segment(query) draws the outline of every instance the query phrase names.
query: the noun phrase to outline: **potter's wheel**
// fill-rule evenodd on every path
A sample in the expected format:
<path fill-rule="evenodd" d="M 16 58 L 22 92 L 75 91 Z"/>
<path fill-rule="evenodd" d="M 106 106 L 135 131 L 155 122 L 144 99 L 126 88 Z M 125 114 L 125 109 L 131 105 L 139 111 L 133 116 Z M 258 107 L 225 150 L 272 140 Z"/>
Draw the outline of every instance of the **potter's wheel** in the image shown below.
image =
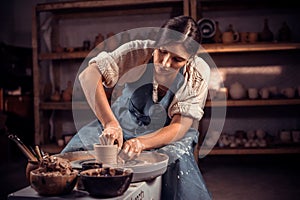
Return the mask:
<path fill-rule="evenodd" d="M 104 167 L 108 166 L 115 167 L 122 167 L 131 168 L 133 171 L 133 177 L 132 182 L 137 182 L 142 181 L 149 180 L 161 175 L 166 172 L 169 157 L 165 154 L 154 152 L 149 152 L 151 151 L 147 152 L 142 152 L 138 158 L 134 160 L 127 161 L 123 164 L 112 165 L 108 165 L 104 164 Z M 92 151 L 81 151 L 77 152 L 74 152 L 66 153 L 58 156 L 71 160 L 70 161 L 72 167 L 77 169 L 81 169 L 83 163 L 88 162 L 95 161 L 95 158 L 93 156 L 94 152 Z M 78 157 L 78 159 L 75 158 Z"/>

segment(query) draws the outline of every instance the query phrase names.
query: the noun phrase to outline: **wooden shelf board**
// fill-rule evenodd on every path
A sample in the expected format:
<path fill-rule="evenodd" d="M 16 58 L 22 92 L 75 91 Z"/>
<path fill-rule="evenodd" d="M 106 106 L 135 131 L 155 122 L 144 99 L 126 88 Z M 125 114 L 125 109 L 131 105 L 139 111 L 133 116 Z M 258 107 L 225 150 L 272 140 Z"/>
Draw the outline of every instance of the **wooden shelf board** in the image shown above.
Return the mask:
<path fill-rule="evenodd" d="M 58 20 L 63 19 L 71 19 L 82 18 L 80 19 L 87 18 L 98 18 L 112 16 L 121 16 L 138 15 L 142 15 L 149 14 L 153 15 L 154 14 L 169 13 L 173 12 L 176 5 L 171 5 L 167 4 L 169 5 L 162 5 L 159 7 L 147 7 L 147 9 L 143 9 L 135 6 L 131 6 L 125 9 L 103 9 L 100 13 L 98 9 L 94 12 L 87 12 L 89 13 L 84 12 L 80 12 L 60 13 L 54 13 Z M 180 8 L 180 5 L 178 5 L 178 8 Z"/>
<path fill-rule="evenodd" d="M 69 52 L 53 53 L 42 53 L 39 55 L 39 59 L 42 60 L 53 60 L 70 59 L 79 59 L 86 58 L 89 54 L 91 52 L 85 51 L 80 51 L 76 52 Z"/>
<path fill-rule="evenodd" d="M 144 5 L 151 4 L 172 3 L 176 3 L 183 2 L 183 0 L 127 0 L 117 1 L 107 0 L 104 0 L 100 1 L 82 1 L 66 2 L 52 3 L 38 4 L 36 7 L 36 11 L 54 11 L 72 9 L 80 9 L 97 8 L 114 7 L 127 6 Z"/>
<path fill-rule="evenodd" d="M 203 149 L 199 151 L 199 155 L 207 155 L 242 155 L 261 154 L 299 154 L 300 152 L 300 146 L 296 146 L 298 147 L 287 147 L 259 148 L 215 148 L 213 149 L 209 152 Z"/>
<path fill-rule="evenodd" d="M 299 50 L 300 48 L 300 43 L 269 43 L 257 42 L 259 43 L 247 44 L 238 43 L 230 44 L 203 44 L 202 47 L 203 47 L 205 52 L 210 53 L 220 53 L 233 52 L 237 52 L 266 51 L 270 51 L 289 50 Z M 198 51 L 199 54 L 203 53 L 203 49 Z"/>
<path fill-rule="evenodd" d="M 236 52 L 262 51 L 289 50 L 300 50 L 300 43 L 268 43 L 246 44 L 241 44 L 237 43 L 239 44 L 227 44 L 229 45 L 221 44 L 204 44 L 202 45 L 206 52 L 209 53 L 215 53 Z M 51 60 L 72 59 L 80 59 L 88 57 L 86 56 L 92 57 L 96 55 L 96 53 L 92 53 L 88 51 L 76 51 L 76 52 L 46 53 L 42 53 L 39 55 L 39 59 L 42 60 Z M 199 54 L 201 54 L 201 51 L 199 51 Z"/>
<path fill-rule="evenodd" d="M 89 109 L 89 105 L 85 102 L 52 102 L 42 102 L 44 103 L 40 103 L 40 109 L 45 110 L 70 110 L 74 109 L 81 110 Z"/>
<path fill-rule="evenodd" d="M 248 106 L 272 106 L 291 105 L 300 105 L 300 99 L 268 99 L 266 100 L 260 99 L 256 100 L 229 100 L 225 101 L 219 100 L 207 101 L 206 103 L 206 107 L 220 107 L 225 106 L 229 107 Z"/>

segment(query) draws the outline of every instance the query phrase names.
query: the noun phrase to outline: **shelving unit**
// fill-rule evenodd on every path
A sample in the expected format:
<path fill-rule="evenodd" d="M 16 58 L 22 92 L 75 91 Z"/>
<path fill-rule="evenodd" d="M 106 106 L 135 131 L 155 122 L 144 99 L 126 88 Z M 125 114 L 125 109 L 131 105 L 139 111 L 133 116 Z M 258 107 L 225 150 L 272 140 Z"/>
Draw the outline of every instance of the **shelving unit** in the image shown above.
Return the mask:
<path fill-rule="evenodd" d="M 82 17 L 102 17 L 140 14 L 171 13 L 174 9 L 181 10 L 183 14 L 193 16 L 196 20 L 199 15 L 197 8 L 203 5 L 202 10 L 215 9 L 226 9 L 231 5 L 237 3 L 237 1 L 214 1 L 212 6 L 211 1 L 183 0 L 128 0 L 120 1 L 101 0 L 97 1 L 85 1 L 63 2 L 42 4 L 38 4 L 33 11 L 32 40 L 33 52 L 34 97 L 35 138 L 35 143 L 43 145 L 44 149 L 52 153 L 57 153 L 62 149 L 54 144 L 47 145 L 49 141 L 45 140 L 45 136 L 41 134 L 43 128 L 41 125 L 46 113 L 54 111 L 61 111 L 72 112 L 72 102 L 52 102 L 41 100 L 41 91 L 40 84 L 41 78 L 40 74 L 41 66 L 40 62 L 46 62 L 50 61 L 57 62 L 67 62 L 73 60 L 81 61 L 89 55 L 89 51 L 63 52 L 61 53 L 42 51 L 41 44 L 41 15 L 45 13 L 55 16 L 56 20 L 69 19 L 73 20 Z M 231 44 L 203 44 L 206 53 L 213 54 L 219 54 L 242 53 L 252 52 L 257 53 L 261 52 L 300 51 L 300 43 L 260 43 L 248 44 L 237 43 Z M 274 106 L 300 106 L 300 99 L 275 99 L 263 100 L 259 99 L 257 100 L 229 100 L 225 103 L 227 107 L 254 107 L 261 106 L 265 107 Z M 271 147 L 273 148 L 255 149 L 223 149 L 215 148 L 210 154 L 214 155 L 231 154 L 264 154 L 299 153 L 299 147 Z M 89 107 L 86 103 L 78 101 L 73 103 L 77 109 L 87 110 Z M 225 102 L 219 101 L 214 101 L 213 105 L 209 101 L 205 104 L 208 109 L 212 106 L 224 106 Z M 239 2 L 236 7 L 242 6 L 244 2 Z M 247 1 L 247 5 L 252 3 Z M 199 51 L 200 55 L 203 52 Z"/>
<path fill-rule="evenodd" d="M 204 44 L 202 45 L 206 52 L 209 53 L 223 53 L 242 52 L 248 52 L 269 51 L 274 51 L 295 50 L 299 50 L 300 48 L 300 43 L 276 43 L 256 42 L 258 43 L 248 44 L 241 43 L 225 44 Z M 201 52 L 202 51 L 198 52 L 201 53 Z"/>
<path fill-rule="evenodd" d="M 215 55 L 226 55 L 227 59 L 237 56 L 246 54 L 253 55 L 255 54 L 260 55 L 269 54 L 280 55 L 280 53 L 291 53 L 297 56 L 300 52 L 300 43 L 292 41 L 293 42 L 261 42 L 259 41 L 255 43 L 242 43 L 238 42 L 229 44 L 215 43 L 202 44 L 203 49 L 198 50 L 199 56 L 203 53 L 209 53 L 212 57 Z M 215 11 L 220 12 L 228 11 L 226 12 L 232 12 L 252 9 L 252 11 L 257 10 L 284 10 L 285 14 L 288 11 L 295 11 L 295 4 L 290 1 L 284 5 L 280 3 L 273 3 L 257 1 L 216 0 L 215 0 L 191 0 L 192 7 L 195 8 L 191 11 L 191 15 L 196 21 L 204 17 L 209 18 L 211 17 L 204 14 Z M 269 99 L 254 99 L 256 100 L 245 99 L 239 100 L 227 99 L 227 101 L 215 100 L 206 102 L 205 108 L 206 112 L 215 107 L 225 107 L 229 110 L 240 110 L 239 117 L 245 108 L 248 112 L 253 109 L 262 109 L 264 110 L 280 108 L 282 110 L 285 108 L 298 110 L 300 106 L 300 99 L 299 96 L 292 99 L 283 98 Z M 272 145 L 262 148 L 226 147 L 214 147 L 211 151 L 203 149 L 199 152 L 200 156 L 207 155 L 224 155 L 269 154 L 300 154 L 300 144 L 292 142 L 288 144 Z M 203 134 L 200 138 L 200 142 L 203 142 L 204 137 Z M 297 111 L 290 111 L 290 113 L 294 113 Z M 222 59 L 226 59 L 225 56 L 222 57 Z M 231 19 L 232 21 L 232 15 L 230 15 Z M 247 16 L 249 18 L 249 12 Z M 296 116 L 298 114 L 292 114 Z"/>
<path fill-rule="evenodd" d="M 59 32 L 57 25 L 60 20 L 74 20 L 84 18 L 94 18 L 122 16 L 163 14 L 168 13 L 171 15 L 178 13 L 188 15 L 191 9 L 190 7 L 189 0 L 125 0 L 121 1 L 101 0 L 92 0 L 90 1 L 70 1 L 53 3 L 37 4 L 33 12 L 32 36 L 33 58 L 34 105 L 34 117 L 35 139 L 35 143 L 40 145 L 46 151 L 50 153 L 57 153 L 61 151 L 62 147 L 58 147 L 53 141 L 49 141 L 48 135 L 49 129 L 44 127 L 43 125 L 54 111 L 57 112 L 71 112 L 74 108 L 81 110 L 89 109 L 89 106 L 84 102 L 59 102 L 53 102 L 42 98 L 42 93 L 43 89 L 41 83 L 42 76 L 41 75 L 42 70 L 46 67 L 42 67 L 42 63 L 49 62 L 53 62 L 54 68 L 67 67 L 65 63 L 70 62 L 81 62 L 88 56 L 92 56 L 89 51 L 60 52 L 60 53 L 54 51 L 56 46 L 59 44 L 58 36 Z M 51 23 L 52 29 L 51 42 L 53 45 L 53 52 L 46 51 L 42 43 L 42 22 L 46 15 L 51 15 L 56 23 Z M 53 74 L 59 77 L 55 79 L 61 79 L 65 75 L 56 73 Z"/>

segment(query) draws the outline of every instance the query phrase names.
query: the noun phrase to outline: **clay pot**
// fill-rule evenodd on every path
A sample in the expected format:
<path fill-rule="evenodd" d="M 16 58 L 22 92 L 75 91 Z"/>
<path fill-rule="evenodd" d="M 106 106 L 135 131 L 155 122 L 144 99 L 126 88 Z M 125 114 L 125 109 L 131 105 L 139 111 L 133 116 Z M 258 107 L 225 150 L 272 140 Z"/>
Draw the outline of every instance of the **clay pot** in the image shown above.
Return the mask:
<path fill-rule="evenodd" d="M 72 91 L 73 93 L 72 83 L 73 82 L 69 81 L 68 80 L 67 87 L 63 92 L 62 95 L 63 101 L 71 101 L 72 99 Z"/>
<path fill-rule="evenodd" d="M 235 31 L 232 24 L 229 24 L 228 28 L 224 33 L 223 31 L 222 38 L 222 42 L 226 44 L 235 43 L 233 42 L 238 42 L 239 40 L 239 33 Z"/>
<path fill-rule="evenodd" d="M 236 82 L 230 86 L 230 88 L 229 92 L 232 99 L 242 99 L 246 97 L 246 91 L 242 84 L 241 84 L 237 82 Z"/>
<path fill-rule="evenodd" d="M 61 96 L 59 90 L 56 90 L 51 96 L 51 101 L 56 101 L 56 102 L 61 100 Z"/>
<path fill-rule="evenodd" d="M 102 51 L 104 49 L 105 45 L 104 41 L 103 43 L 104 39 L 104 37 L 100 32 L 95 38 L 94 44 L 94 48 L 95 48 L 100 51 Z"/>

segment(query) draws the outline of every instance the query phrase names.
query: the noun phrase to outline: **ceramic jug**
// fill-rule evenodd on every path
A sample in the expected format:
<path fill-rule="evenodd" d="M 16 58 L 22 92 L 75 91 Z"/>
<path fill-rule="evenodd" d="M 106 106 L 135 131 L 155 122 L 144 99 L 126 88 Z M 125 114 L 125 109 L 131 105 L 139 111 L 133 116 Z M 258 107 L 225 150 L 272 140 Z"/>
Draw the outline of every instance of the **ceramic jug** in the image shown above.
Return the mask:
<path fill-rule="evenodd" d="M 287 22 L 283 22 L 281 27 L 278 31 L 278 40 L 283 42 L 287 41 L 291 41 L 291 31 L 288 25 L 287 26 Z"/>
<path fill-rule="evenodd" d="M 222 31 L 220 30 L 219 23 L 218 21 L 214 22 L 216 23 L 216 31 L 214 37 L 214 42 L 217 43 L 221 43 L 222 41 Z"/>
<path fill-rule="evenodd" d="M 239 33 L 235 31 L 232 24 L 229 24 L 229 25 L 226 31 L 224 33 L 223 31 L 222 38 L 223 43 L 226 43 L 224 44 L 229 43 L 238 42 L 239 40 Z"/>
<path fill-rule="evenodd" d="M 273 41 L 273 38 L 274 36 L 269 27 L 268 19 L 265 19 L 264 22 L 264 26 L 262 32 L 260 34 L 260 39 L 261 41 L 265 41 L 269 42 Z"/>

